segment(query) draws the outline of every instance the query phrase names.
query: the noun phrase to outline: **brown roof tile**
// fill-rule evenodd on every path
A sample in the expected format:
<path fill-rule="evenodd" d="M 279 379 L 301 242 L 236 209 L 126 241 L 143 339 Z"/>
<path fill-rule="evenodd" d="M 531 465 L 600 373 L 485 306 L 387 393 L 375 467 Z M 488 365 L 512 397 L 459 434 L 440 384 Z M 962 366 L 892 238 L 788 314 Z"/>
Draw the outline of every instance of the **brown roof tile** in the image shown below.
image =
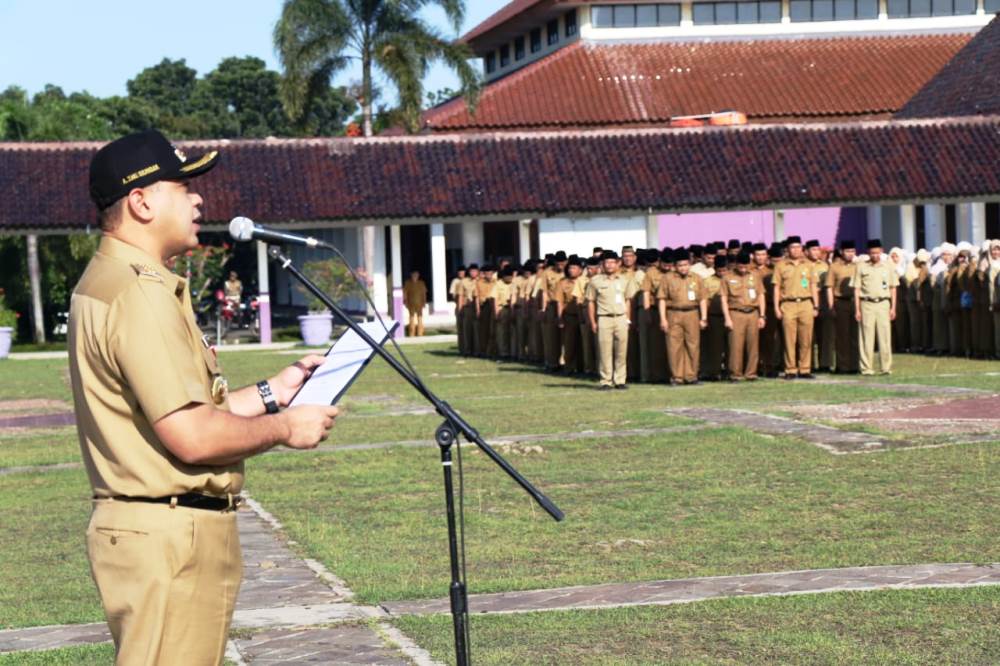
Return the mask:
<path fill-rule="evenodd" d="M 222 225 L 238 214 L 267 223 L 376 220 L 519 218 L 618 211 L 732 209 L 889 201 L 968 199 L 1000 196 L 1000 116 L 987 119 L 758 126 L 741 128 L 667 129 L 450 135 L 380 139 L 268 140 L 187 144 L 222 151 L 220 166 L 196 182 L 206 201 L 205 221 Z M 12 193 L 0 208 L 0 231 L 80 229 L 96 221 L 87 193 L 87 166 L 97 144 L 0 144 L 0 192 Z"/>
<path fill-rule="evenodd" d="M 926 35 L 609 44 L 576 42 L 485 87 L 475 117 L 470 115 L 463 99 L 453 100 L 425 113 L 425 125 L 435 131 L 648 125 L 664 124 L 672 116 L 734 110 L 745 112 L 752 121 L 883 116 L 894 113 L 970 40 L 969 34 Z"/>

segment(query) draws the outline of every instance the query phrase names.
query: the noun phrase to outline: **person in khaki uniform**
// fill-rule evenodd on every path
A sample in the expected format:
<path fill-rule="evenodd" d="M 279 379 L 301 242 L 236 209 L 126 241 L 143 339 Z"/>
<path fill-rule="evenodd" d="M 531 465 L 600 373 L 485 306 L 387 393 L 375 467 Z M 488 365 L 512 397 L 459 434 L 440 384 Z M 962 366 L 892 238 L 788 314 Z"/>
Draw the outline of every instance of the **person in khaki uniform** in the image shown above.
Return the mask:
<path fill-rule="evenodd" d="M 455 276 L 450 283 L 448 293 L 450 298 L 454 301 L 455 305 L 456 330 L 459 352 L 462 353 L 465 347 L 464 340 L 464 334 L 461 309 L 458 304 L 460 300 L 459 295 L 461 288 L 462 281 L 464 280 L 466 271 L 465 266 L 459 266 Z"/>
<path fill-rule="evenodd" d="M 405 283 L 403 289 L 403 303 L 408 312 L 407 337 L 424 336 L 423 311 L 427 303 L 427 286 L 421 278 L 419 271 L 411 271 L 410 278 Z"/>
<path fill-rule="evenodd" d="M 834 363 L 835 335 L 836 330 L 834 316 L 822 292 L 830 266 L 826 253 L 817 239 L 808 240 L 805 247 L 807 258 L 811 263 L 814 275 L 814 280 L 820 293 L 820 309 L 814 325 L 814 334 L 815 348 L 813 360 L 813 367 L 816 371 L 825 372 L 832 372 Z"/>
<path fill-rule="evenodd" d="M 104 237 L 71 296 L 68 338 L 70 375 L 81 453 L 93 493 L 93 509 L 86 535 L 87 552 L 120 665 L 221 664 L 243 567 L 235 514 L 244 480 L 243 459 L 282 443 L 294 448 L 314 448 L 325 436 L 338 412 L 334 407 L 302 406 L 279 412 L 279 405 L 286 405 L 322 357 L 309 356 L 258 385 L 230 393 L 215 357 L 196 326 L 188 283 L 164 267 L 172 258 L 196 246 L 202 198 L 191 189 L 191 180 L 216 166 L 216 151 L 191 162 L 154 129 L 115 140 L 98 151 L 90 164 L 90 191 Z"/>
<path fill-rule="evenodd" d="M 495 267 L 489 264 L 484 264 L 481 270 L 481 275 L 476 287 L 476 297 L 478 332 L 478 340 L 477 355 L 484 358 L 496 358 L 495 311 L 493 294 L 496 282 Z"/>
<path fill-rule="evenodd" d="M 635 284 L 620 273 L 618 253 L 608 250 L 602 253 L 602 272 L 589 281 L 586 296 L 592 332 L 597 336 L 599 350 L 600 390 L 627 389 L 627 355 L 629 320 L 629 303 L 633 294 L 629 291 Z"/>
<path fill-rule="evenodd" d="M 749 253 L 743 252 L 738 256 L 735 269 L 723 278 L 720 294 L 725 325 L 729 332 L 728 358 L 729 376 L 730 381 L 756 380 L 758 375 L 759 332 L 765 327 L 766 319 L 765 295 L 757 274 L 750 269 L 751 258 Z"/>
<path fill-rule="evenodd" d="M 463 334 L 461 338 L 465 347 L 459 351 L 465 356 L 472 356 L 476 354 L 479 346 L 479 327 L 478 322 L 477 287 L 480 277 L 478 264 L 472 263 L 467 267 L 467 274 L 459 286 L 458 308 L 461 313 L 461 318 L 463 329 Z"/>
<path fill-rule="evenodd" d="M 650 249 L 650 261 L 640 286 L 641 296 L 641 308 L 638 315 L 639 325 L 645 328 L 645 347 L 642 362 L 642 382 L 662 383 L 667 380 L 666 345 L 664 335 L 659 325 L 659 317 L 658 308 L 654 293 L 664 274 L 663 266 L 665 262 L 672 261 L 672 257 L 664 258 L 664 254 Z M 640 345 L 644 339 L 640 335 Z"/>
<path fill-rule="evenodd" d="M 530 287 L 532 279 L 533 267 L 527 260 L 518 270 L 518 274 L 513 281 L 512 285 L 515 291 L 516 299 L 513 306 L 514 324 L 514 360 L 521 361 L 527 360 L 528 335 L 528 318 L 530 311 L 528 304 L 530 297 Z"/>
<path fill-rule="evenodd" d="M 855 241 L 843 241 L 840 245 L 840 256 L 835 258 L 826 274 L 824 285 L 828 307 L 835 324 L 836 355 L 836 374 L 854 374 L 858 372 L 858 335 L 854 309 L 854 292 L 851 282 L 855 272 L 856 246 Z"/>
<path fill-rule="evenodd" d="M 907 302 L 908 323 L 910 339 L 910 352 L 915 353 L 923 353 L 926 348 L 926 311 L 921 302 L 922 285 L 928 276 L 927 264 L 929 259 L 929 253 L 925 250 L 919 250 L 909 264 L 905 289 L 900 290 L 899 298 L 905 298 Z"/>
<path fill-rule="evenodd" d="M 586 272 L 576 281 L 577 287 L 577 299 L 580 304 L 581 353 L 584 373 L 588 375 L 596 375 L 598 354 L 597 343 L 597 338 L 593 331 L 588 309 L 586 295 L 588 286 L 591 279 L 600 273 L 601 269 L 600 259 L 593 256 L 586 259 Z"/>
<path fill-rule="evenodd" d="M 730 271 L 729 261 L 728 257 L 717 256 L 714 260 L 711 274 L 703 279 L 708 303 L 708 325 L 701 333 L 700 374 L 701 378 L 710 381 L 720 381 L 724 373 L 724 359 L 727 349 L 727 329 L 723 310 L 721 293 L 723 283 Z"/>
<path fill-rule="evenodd" d="M 514 345 L 514 318 L 513 311 L 517 298 L 517 293 L 513 284 L 514 272 L 510 266 L 505 266 L 499 273 L 499 278 L 494 284 L 493 294 L 496 347 L 497 358 L 501 360 L 508 360 L 514 357 L 515 352 Z"/>
<path fill-rule="evenodd" d="M 858 263 L 851 284 L 854 290 L 855 317 L 859 325 L 859 367 L 862 375 L 874 375 L 873 362 L 876 344 L 878 345 L 881 374 L 890 374 L 892 362 L 891 323 L 896 318 L 896 289 L 899 284 L 898 275 L 893 264 L 883 257 L 881 243 L 877 238 L 868 241 L 868 261 Z"/>
<path fill-rule="evenodd" d="M 634 246 L 623 246 L 621 252 L 621 265 L 620 269 L 624 276 L 634 283 L 630 288 L 630 292 L 634 293 L 633 302 L 629 304 L 630 311 L 634 312 L 638 308 L 640 296 L 638 289 L 645 274 L 639 265 L 637 252 Z M 641 355 L 637 320 L 633 320 L 630 325 L 629 336 L 627 366 L 628 380 L 633 381 L 639 381 L 641 374 Z"/>
<path fill-rule="evenodd" d="M 798 236 L 792 236 L 787 239 L 788 258 L 778 263 L 774 272 L 774 301 L 777 305 L 776 316 L 781 320 L 784 338 L 785 379 L 812 379 L 812 342 L 814 321 L 819 311 L 818 292 L 811 266 L 803 255 L 801 240 Z"/>
<path fill-rule="evenodd" d="M 707 327 L 707 296 L 702 279 L 690 272 L 690 254 L 682 248 L 674 253 L 674 271 L 663 275 L 656 294 L 662 330 L 667 336 L 668 359 L 672 376 L 671 384 L 697 384 L 700 349 L 700 331 Z"/>
<path fill-rule="evenodd" d="M 560 282 L 557 288 L 556 297 L 558 325 L 562 334 L 563 362 L 563 369 L 566 374 L 575 375 L 583 370 L 581 347 L 582 343 L 580 333 L 581 303 L 578 298 L 579 290 L 578 284 L 582 270 L 582 263 L 578 257 L 574 255 L 569 258 L 566 267 L 565 276 Z"/>
<path fill-rule="evenodd" d="M 767 318 L 764 330 L 760 332 L 759 345 L 759 372 L 761 376 L 773 378 L 778 376 L 779 370 L 782 364 L 781 357 L 781 351 L 783 347 L 781 337 L 781 322 L 776 315 L 776 308 L 773 299 L 773 284 L 774 266 L 782 259 L 783 251 L 778 243 L 761 250 L 761 245 L 754 246 L 753 259 L 753 271 L 757 274 L 758 280 L 765 292 L 766 314 Z"/>
<path fill-rule="evenodd" d="M 531 285 L 530 301 L 527 305 L 533 311 L 530 319 L 529 338 L 529 357 L 532 362 L 539 363 L 544 362 L 544 347 L 543 343 L 544 333 L 544 322 L 545 306 L 544 302 L 546 260 L 538 260 L 534 267 L 535 273 Z"/>
<path fill-rule="evenodd" d="M 544 357 L 544 367 L 546 371 L 554 372 L 559 369 L 561 362 L 561 336 L 558 321 L 556 300 L 556 290 L 560 281 L 564 276 L 564 270 L 568 258 L 565 252 L 559 251 L 551 258 L 551 264 L 546 267 L 544 274 L 544 284 L 542 308 L 544 312 L 542 337 Z"/>

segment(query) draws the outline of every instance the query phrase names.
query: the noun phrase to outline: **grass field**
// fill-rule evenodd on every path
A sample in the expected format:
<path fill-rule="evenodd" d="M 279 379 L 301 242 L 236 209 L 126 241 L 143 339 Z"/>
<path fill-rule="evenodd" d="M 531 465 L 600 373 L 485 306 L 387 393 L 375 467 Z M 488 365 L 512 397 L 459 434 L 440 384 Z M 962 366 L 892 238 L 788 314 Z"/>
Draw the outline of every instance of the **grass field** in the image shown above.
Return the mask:
<path fill-rule="evenodd" d="M 993 390 L 1000 382 L 1000 363 L 899 357 L 895 376 L 845 384 L 764 381 L 751 385 L 707 384 L 695 387 L 634 386 L 629 392 L 599 393 L 590 381 L 553 377 L 522 366 L 461 359 L 442 346 L 408 350 L 427 383 L 488 437 L 550 433 L 553 438 L 502 449 L 510 461 L 566 511 L 567 521 L 556 525 L 480 453 L 464 448 L 470 586 L 476 592 L 823 567 L 924 562 L 1000 562 L 1000 526 L 995 519 L 995 480 L 1000 472 L 1000 447 L 993 443 L 855 456 L 834 456 L 799 440 L 758 435 L 716 423 L 691 432 L 567 439 L 559 433 L 669 427 L 691 423 L 663 412 L 670 407 L 713 406 L 782 413 L 794 405 L 866 402 L 913 394 L 886 384 L 948 385 Z M 1000 660 L 995 639 L 987 632 L 1000 616 L 996 587 L 980 589 L 706 602 L 689 606 L 474 618 L 474 641 L 483 648 L 478 663 L 992 663 Z M 269 454 L 248 462 L 248 490 L 285 524 L 300 553 L 324 562 L 368 602 L 445 596 L 448 581 L 439 462 L 435 448 L 389 447 L 372 450 Z M 89 574 L 82 538 L 89 512 L 89 489 L 83 469 L 0 475 L 0 509 L 6 534 L 0 545 L 0 628 L 100 620 L 102 615 Z M 378 360 L 350 391 L 329 445 L 429 439 L 440 420 Z M 0 402 L 31 399 L 70 401 L 65 360 L 0 361 Z M 0 432 L 0 468 L 80 461 L 74 428 Z M 296 359 L 286 353 L 235 352 L 221 356 L 232 384 L 249 384 Z M 445 617 L 401 619 L 400 626 L 430 649 L 446 650 L 449 627 Z M 107 663 L 107 652 L 91 648 L 51 654 L 52 661 L 1 663 Z M 942 625 L 921 641 L 902 640 L 911 627 L 929 627 L 936 616 Z"/>

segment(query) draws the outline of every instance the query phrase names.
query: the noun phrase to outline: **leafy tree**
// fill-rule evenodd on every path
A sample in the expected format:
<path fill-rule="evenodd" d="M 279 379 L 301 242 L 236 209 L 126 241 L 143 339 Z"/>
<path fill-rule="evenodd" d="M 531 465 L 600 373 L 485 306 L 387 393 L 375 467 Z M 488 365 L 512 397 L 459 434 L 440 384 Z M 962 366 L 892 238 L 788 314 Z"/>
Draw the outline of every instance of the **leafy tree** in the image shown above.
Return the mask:
<path fill-rule="evenodd" d="M 144 100 L 153 106 L 162 116 L 182 116 L 190 113 L 192 106 L 191 100 L 195 92 L 197 80 L 197 71 L 187 65 L 185 59 L 173 61 L 165 58 L 158 64 L 144 69 L 134 78 L 127 82 L 126 87 L 131 98 Z"/>
<path fill-rule="evenodd" d="M 419 17 L 419 12 L 430 4 L 441 7 L 457 32 L 464 16 L 465 0 L 285 0 L 281 16 L 274 29 L 274 43 L 284 69 L 281 91 L 285 108 L 293 122 L 301 125 L 320 92 L 328 87 L 332 76 L 343 69 L 353 60 L 359 61 L 362 69 L 362 85 L 359 98 L 362 108 L 364 136 L 373 134 L 373 71 L 376 67 L 396 88 L 405 125 L 411 132 L 419 129 L 424 77 L 432 61 L 440 59 L 457 72 L 470 105 L 474 105 L 479 85 L 478 72 L 467 62 L 472 53 L 463 45 L 448 40 Z"/>

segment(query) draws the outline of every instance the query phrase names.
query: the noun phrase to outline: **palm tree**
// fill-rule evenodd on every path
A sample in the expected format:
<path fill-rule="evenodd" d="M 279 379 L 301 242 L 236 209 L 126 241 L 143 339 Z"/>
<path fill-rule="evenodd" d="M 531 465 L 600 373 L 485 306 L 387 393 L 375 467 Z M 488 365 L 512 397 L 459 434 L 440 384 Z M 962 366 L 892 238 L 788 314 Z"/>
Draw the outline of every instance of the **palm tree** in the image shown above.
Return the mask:
<path fill-rule="evenodd" d="M 286 111 L 293 122 L 302 122 L 313 99 L 329 86 L 332 76 L 345 68 L 353 60 L 360 61 L 362 72 L 361 104 L 364 136 L 372 136 L 373 68 L 377 67 L 393 84 L 398 93 L 400 107 L 407 129 L 412 132 L 419 130 L 424 77 L 431 61 L 441 59 L 455 71 L 461 80 L 461 91 L 471 106 L 475 104 L 479 83 L 478 73 L 468 61 L 472 54 L 466 46 L 447 39 L 417 16 L 426 6 L 437 5 L 442 9 L 456 31 L 460 28 L 465 12 L 465 0 L 285 0 L 281 16 L 274 29 L 274 44 L 285 72 L 281 92 Z"/>

